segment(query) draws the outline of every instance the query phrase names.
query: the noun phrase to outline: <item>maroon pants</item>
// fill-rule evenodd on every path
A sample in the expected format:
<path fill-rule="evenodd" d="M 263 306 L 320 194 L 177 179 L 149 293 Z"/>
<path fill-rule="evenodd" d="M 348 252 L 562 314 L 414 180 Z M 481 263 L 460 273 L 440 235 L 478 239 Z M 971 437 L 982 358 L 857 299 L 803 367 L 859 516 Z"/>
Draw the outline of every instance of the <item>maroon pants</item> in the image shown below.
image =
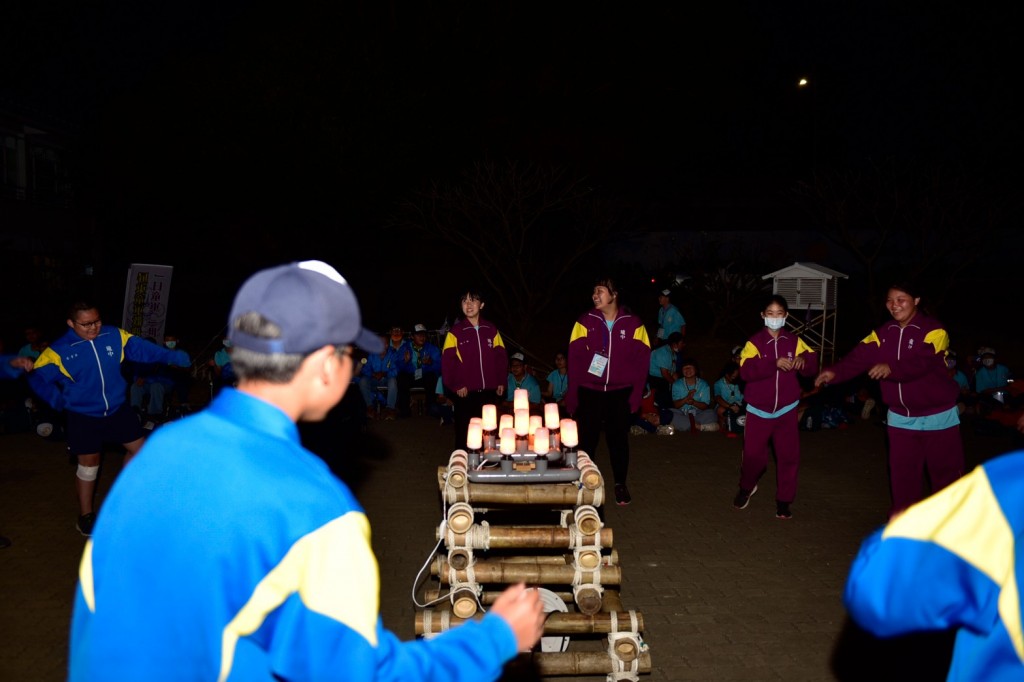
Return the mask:
<path fill-rule="evenodd" d="M 762 418 L 748 411 L 744 432 L 744 443 L 739 486 L 745 490 L 752 490 L 767 468 L 773 445 L 776 461 L 776 501 L 791 503 L 795 499 L 797 484 L 800 450 L 797 409 L 794 408 L 782 416 L 771 419 Z"/>
<path fill-rule="evenodd" d="M 962 440 L 958 426 L 936 431 L 918 431 L 889 426 L 887 430 L 889 442 L 889 465 L 892 506 L 889 514 L 897 513 L 954 482 L 962 476 L 965 464 Z M 931 486 L 930 492 L 925 485 L 925 469 Z"/>

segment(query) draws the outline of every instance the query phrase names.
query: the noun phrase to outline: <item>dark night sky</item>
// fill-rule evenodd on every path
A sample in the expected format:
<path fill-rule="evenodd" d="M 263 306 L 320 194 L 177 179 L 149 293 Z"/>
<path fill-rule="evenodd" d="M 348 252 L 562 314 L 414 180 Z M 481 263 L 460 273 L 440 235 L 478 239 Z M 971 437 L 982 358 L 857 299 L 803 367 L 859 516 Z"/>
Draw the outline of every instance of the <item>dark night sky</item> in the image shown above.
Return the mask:
<path fill-rule="evenodd" d="M 454 174 L 476 160 L 514 158 L 569 164 L 588 174 L 595 185 L 629 198 L 655 230 L 802 227 L 801 216 L 777 198 L 781 190 L 816 166 L 853 169 L 889 157 L 974 169 L 979 173 L 1018 172 L 1021 133 L 1013 43 L 1021 10 L 963 3 L 819 2 L 646 3 L 528 3 L 428 2 L 412 5 L 323 1 L 293 4 L 186 0 L 179 2 L 22 2 L 0 22 L 0 98 L 28 104 L 73 123 L 87 154 L 82 194 L 108 237 L 111 263 L 171 262 L 183 295 L 198 273 L 223 272 L 208 305 L 225 308 L 236 280 L 256 267 L 291 258 L 322 257 L 333 262 L 365 292 L 372 286 L 382 305 L 408 297 L 407 267 L 417 250 L 386 257 L 396 239 L 380 233 L 379 223 L 394 201 L 429 179 Z M 246 244 L 242 258 L 227 258 L 235 238 Z M 800 91 L 794 85 L 801 74 L 812 78 L 812 89 Z M 345 237 L 340 250 L 325 246 L 337 234 Z"/>

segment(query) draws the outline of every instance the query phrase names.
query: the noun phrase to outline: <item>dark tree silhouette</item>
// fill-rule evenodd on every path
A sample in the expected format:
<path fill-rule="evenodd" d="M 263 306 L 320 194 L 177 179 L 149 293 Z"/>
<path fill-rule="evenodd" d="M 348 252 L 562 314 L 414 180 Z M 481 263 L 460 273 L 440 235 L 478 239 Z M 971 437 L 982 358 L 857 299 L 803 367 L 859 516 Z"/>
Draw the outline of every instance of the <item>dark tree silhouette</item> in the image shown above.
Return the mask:
<path fill-rule="evenodd" d="M 536 322 L 561 298 L 561 292 L 576 267 L 599 247 L 632 230 L 624 207 L 589 185 L 586 178 L 564 167 L 544 164 L 488 161 L 475 163 L 454 181 L 435 181 L 400 204 L 389 225 L 419 231 L 436 236 L 465 255 L 508 317 L 503 324 L 515 338 L 527 338 Z"/>
<path fill-rule="evenodd" d="M 865 283 L 864 312 L 870 320 L 878 316 L 887 285 L 897 280 L 912 280 L 928 288 L 934 303 L 941 305 L 974 281 L 987 278 L 981 266 L 992 261 L 991 244 L 1015 242 L 1008 219 L 1019 211 L 1019 191 L 1003 192 L 979 176 L 938 166 L 918 168 L 890 159 L 861 171 L 817 172 L 809 183 L 799 183 L 794 190 L 800 202 L 821 226 L 821 234 L 849 254 L 861 268 L 856 275 Z"/>

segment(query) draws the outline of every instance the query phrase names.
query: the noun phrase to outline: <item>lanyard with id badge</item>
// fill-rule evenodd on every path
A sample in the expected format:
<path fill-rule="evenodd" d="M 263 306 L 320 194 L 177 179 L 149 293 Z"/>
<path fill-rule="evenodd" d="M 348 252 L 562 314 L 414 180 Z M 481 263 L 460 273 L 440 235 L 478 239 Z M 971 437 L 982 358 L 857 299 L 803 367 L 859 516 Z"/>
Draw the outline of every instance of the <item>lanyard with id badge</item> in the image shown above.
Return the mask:
<path fill-rule="evenodd" d="M 588 369 L 588 373 L 597 377 L 603 377 L 609 361 L 609 356 L 601 352 L 595 352 Z M 611 336 L 611 326 L 607 325 L 607 331 L 609 344 L 610 346 Z"/>

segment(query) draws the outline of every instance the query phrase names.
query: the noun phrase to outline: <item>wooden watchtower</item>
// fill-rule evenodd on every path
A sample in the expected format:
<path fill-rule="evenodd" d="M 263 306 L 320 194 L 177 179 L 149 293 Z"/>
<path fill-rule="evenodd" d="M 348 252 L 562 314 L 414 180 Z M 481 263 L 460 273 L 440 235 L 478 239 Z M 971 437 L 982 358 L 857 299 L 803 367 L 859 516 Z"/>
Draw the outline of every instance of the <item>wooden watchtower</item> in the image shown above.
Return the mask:
<path fill-rule="evenodd" d="M 816 350 L 823 364 L 830 364 L 834 361 L 837 325 L 837 288 L 839 279 L 847 279 L 847 275 L 815 263 L 795 262 L 794 264 L 763 276 L 763 279 L 773 278 L 773 292 L 786 298 L 790 311 L 787 324 L 794 332 L 801 335 L 806 343 Z"/>

